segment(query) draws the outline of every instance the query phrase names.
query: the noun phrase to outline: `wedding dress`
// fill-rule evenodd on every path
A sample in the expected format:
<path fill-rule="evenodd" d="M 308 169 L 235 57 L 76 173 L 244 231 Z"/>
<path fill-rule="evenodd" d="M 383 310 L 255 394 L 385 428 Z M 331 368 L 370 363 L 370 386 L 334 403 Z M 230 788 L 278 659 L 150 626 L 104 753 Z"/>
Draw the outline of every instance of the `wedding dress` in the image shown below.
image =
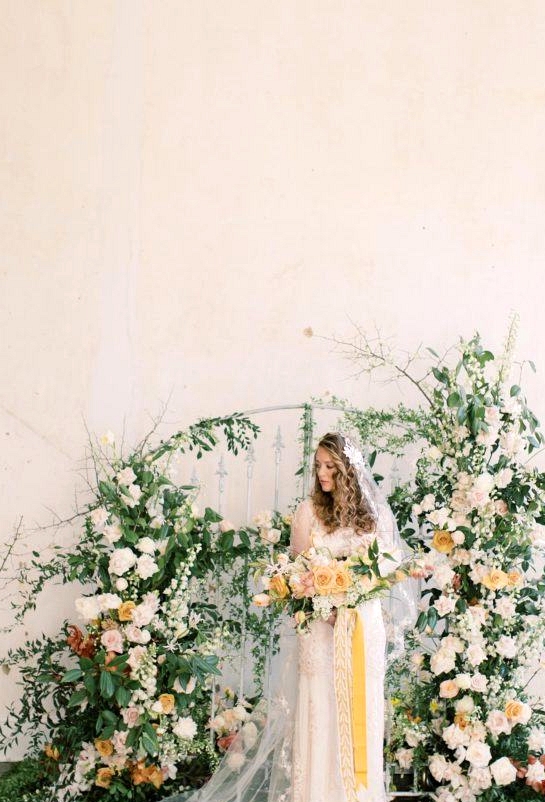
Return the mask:
<path fill-rule="evenodd" d="M 365 692 L 359 703 L 364 714 L 362 736 L 365 743 L 363 766 L 360 753 L 357 767 L 353 749 L 353 723 L 347 691 L 355 665 L 350 663 L 350 650 L 347 646 L 346 625 L 350 611 L 340 608 L 335 626 L 323 621 L 313 621 L 307 634 L 296 635 L 290 623 L 285 620 L 281 638 L 270 698 L 261 700 L 245 723 L 207 784 L 196 792 L 168 797 L 164 802 L 386 802 L 383 768 L 384 689 L 386 634 L 381 599 L 375 598 L 360 605 L 356 612 L 363 631 L 363 672 L 365 679 Z M 358 535 L 349 527 L 327 532 L 315 514 L 311 498 L 300 502 L 292 518 L 291 551 L 299 552 L 312 546 L 329 549 L 332 557 L 346 556 L 363 544 L 369 545 L 375 537 L 386 552 L 393 544 L 395 523 L 389 505 L 379 506 L 376 532 Z"/>

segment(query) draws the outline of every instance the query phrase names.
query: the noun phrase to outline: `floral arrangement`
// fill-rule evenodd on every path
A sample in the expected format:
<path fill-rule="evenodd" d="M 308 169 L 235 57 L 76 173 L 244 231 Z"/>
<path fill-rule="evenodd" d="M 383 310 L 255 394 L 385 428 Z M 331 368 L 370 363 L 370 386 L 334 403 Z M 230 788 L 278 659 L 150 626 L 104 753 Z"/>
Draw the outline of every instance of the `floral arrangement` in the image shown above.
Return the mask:
<path fill-rule="evenodd" d="M 286 552 L 272 553 L 272 561 L 263 560 L 256 563 L 255 578 L 260 578 L 265 591 L 254 595 L 253 602 L 260 607 L 267 607 L 272 604 L 288 611 L 292 615 L 298 632 L 305 633 L 313 620 L 327 620 L 335 609 L 342 606 L 355 607 L 364 601 L 385 593 L 397 582 L 410 575 L 415 568 L 414 561 L 402 563 L 400 556 L 391 554 L 380 548 L 376 537 L 368 547 L 364 545 L 349 556 L 333 558 L 327 548 L 311 548 L 293 557 Z"/>
<path fill-rule="evenodd" d="M 234 577 L 239 576 L 250 555 L 267 553 L 268 545 L 251 528 L 237 530 L 208 507 L 202 514 L 196 503 L 196 488 L 176 484 L 177 455 L 185 449 L 209 450 L 215 442 L 214 427 L 226 427 L 232 450 L 246 446 L 255 427 L 245 419 L 236 416 L 202 422 L 155 448 L 141 447 L 125 459 L 117 451 L 114 437 L 109 433 L 93 456 L 97 480 L 94 496 L 83 516 L 85 525 L 76 545 L 43 565 L 36 554 L 31 565 L 21 569 L 27 585 L 18 611 L 24 613 L 35 602 L 36 590 L 54 575 L 64 581 L 81 580 L 95 588 L 75 601 L 79 621 L 66 622 L 64 633 L 55 638 L 41 638 L 9 653 L 5 664 L 20 668 L 23 690 L 18 706 L 12 707 L 1 732 L 4 749 L 28 732 L 32 755 L 40 756 L 52 781 L 49 790 L 42 789 L 40 799 L 70 799 L 151 800 L 204 783 L 214 769 L 223 748 L 212 737 L 210 717 L 215 680 L 225 660 L 240 648 L 246 601 Z M 270 640 L 269 622 L 255 618 L 244 634 L 260 652 Z M 217 586 L 218 570 L 225 576 L 224 588 Z M 230 608 L 224 608 L 224 591 L 230 595 Z"/>
<path fill-rule="evenodd" d="M 433 572 L 431 584 L 424 590 L 414 647 L 391 669 L 392 719 L 390 750 L 401 766 L 427 770 L 437 802 L 462 802 L 535 799 L 545 794 L 545 711 L 526 691 L 530 675 L 544 665 L 545 605 L 545 579 L 537 565 L 545 547 L 545 475 L 528 465 L 529 455 L 543 443 L 537 420 L 528 407 L 519 385 L 507 381 L 515 334 L 512 330 L 498 368 L 493 354 L 482 347 L 479 336 L 460 343 L 460 359 L 452 367 L 442 364 L 433 368 L 435 386 L 425 388 L 432 402 L 426 446 L 417 462 L 413 510 Z"/>

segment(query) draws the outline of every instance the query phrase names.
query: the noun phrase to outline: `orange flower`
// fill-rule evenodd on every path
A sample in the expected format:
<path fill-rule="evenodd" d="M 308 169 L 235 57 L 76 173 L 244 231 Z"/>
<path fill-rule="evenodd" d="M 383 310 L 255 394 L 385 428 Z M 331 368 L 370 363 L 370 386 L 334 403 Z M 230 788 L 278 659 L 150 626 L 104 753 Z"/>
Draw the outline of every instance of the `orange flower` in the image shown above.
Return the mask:
<path fill-rule="evenodd" d="M 469 722 L 465 713 L 456 713 L 454 717 L 454 723 L 462 730 L 468 726 Z"/>
<path fill-rule="evenodd" d="M 117 609 L 118 617 L 119 621 L 132 621 L 132 611 L 136 606 L 135 602 L 129 600 L 122 603 Z"/>
<path fill-rule="evenodd" d="M 341 566 L 337 568 L 334 579 L 335 583 L 335 592 L 345 593 L 352 584 L 352 579 L 350 573 L 346 568 Z"/>
<path fill-rule="evenodd" d="M 47 757 L 56 761 L 59 759 L 60 754 L 58 748 L 54 746 L 50 742 L 44 746 L 44 752 Z"/>
<path fill-rule="evenodd" d="M 283 577 L 279 575 L 276 575 L 271 578 L 269 586 L 269 590 L 273 598 L 277 598 L 281 599 L 286 598 L 289 594 L 289 589 Z"/>
<path fill-rule="evenodd" d="M 491 590 L 497 590 L 505 587 L 508 583 L 508 576 L 502 569 L 492 569 L 482 578 L 481 583 L 487 588 Z"/>
<path fill-rule="evenodd" d="M 163 693 L 158 697 L 158 701 L 160 702 L 163 713 L 168 714 L 172 712 L 174 708 L 175 702 L 175 698 L 173 694 Z"/>
<path fill-rule="evenodd" d="M 113 754 L 114 748 L 112 742 L 108 740 L 95 739 L 94 744 L 96 749 L 102 757 L 106 757 Z"/>
<path fill-rule="evenodd" d="M 447 530 L 435 530 L 433 538 L 431 543 L 432 547 L 441 553 L 449 553 L 453 549 L 455 545 L 450 532 Z"/>
<path fill-rule="evenodd" d="M 107 767 L 103 768 L 100 768 L 97 772 L 95 783 L 96 786 L 104 788 L 109 788 L 114 775 L 114 771 L 112 768 Z"/>
<path fill-rule="evenodd" d="M 326 595 L 335 591 L 336 584 L 335 581 L 336 572 L 334 568 L 329 565 L 318 565 L 320 566 L 313 567 L 314 583 L 317 593 L 322 595 Z"/>
<path fill-rule="evenodd" d="M 162 784 L 164 779 L 162 772 L 160 768 L 154 765 L 150 765 L 146 770 L 146 782 L 153 784 L 157 790 Z"/>
<path fill-rule="evenodd" d="M 521 702 L 517 700 L 509 700 L 506 704 L 504 711 L 507 718 L 512 719 L 518 718 L 522 714 L 523 706 Z"/>
<path fill-rule="evenodd" d="M 514 570 L 510 570 L 507 575 L 508 579 L 507 583 L 508 587 L 517 587 L 522 585 L 522 576 L 519 571 Z"/>
<path fill-rule="evenodd" d="M 69 635 L 66 641 L 70 648 L 80 657 L 94 657 L 95 649 L 94 639 L 89 635 L 84 637 L 82 631 L 75 625 L 69 625 L 67 628 Z"/>
<path fill-rule="evenodd" d="M 134 785 L 139 785 L 147 782 L 147 772 L 143 761 L 139 761 L 132 766 L 131 773 L 131 780 Z"/>

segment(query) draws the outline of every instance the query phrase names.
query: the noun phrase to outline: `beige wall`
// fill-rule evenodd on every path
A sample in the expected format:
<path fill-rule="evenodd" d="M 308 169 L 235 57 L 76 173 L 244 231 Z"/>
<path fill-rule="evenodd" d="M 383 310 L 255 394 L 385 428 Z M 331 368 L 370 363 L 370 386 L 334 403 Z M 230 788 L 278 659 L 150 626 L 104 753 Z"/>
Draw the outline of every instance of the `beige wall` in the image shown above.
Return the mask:
<path fill-rule="evenodd" d="M 543 417 L 544 350 L 542 345 L 545 179 L 545 7 L 540 0 L 337 2 L 322 0 L 194 2 L 123 0 L 112 2 L 2 0 L 0 22 L 2 265 L 2 533 L 7 534 L 22 513 L 28 524 L 50 522 L 49 508 L 68 514 L 85 444 L 84 418 L 92 431 L 121 430 L 125 416 L 128 441 L 137 437 L 172 391 L 168 423 L 184 425 L 201 416 L 268 404 L 296 402 L 327 390 L 360 403 L 388 404 L 402 397 L 394 386 L 369 388 L 325 341 L 303 336 L 306 325 L 325 336 L 350 336 L 351 321 L 380 328 L 411 350 L 421 341 L 441 348 L 478 328 L 492 348 L 500 348 L 511 307 L 522 313 L 518 357 L 534 358 L 540 372 L 525 383 L 538 417 Z M 42 604 L 40 622 L 29 622 L 29 631 L 54 626 L 69 608 L 68 595 L 50 596 Z"/>

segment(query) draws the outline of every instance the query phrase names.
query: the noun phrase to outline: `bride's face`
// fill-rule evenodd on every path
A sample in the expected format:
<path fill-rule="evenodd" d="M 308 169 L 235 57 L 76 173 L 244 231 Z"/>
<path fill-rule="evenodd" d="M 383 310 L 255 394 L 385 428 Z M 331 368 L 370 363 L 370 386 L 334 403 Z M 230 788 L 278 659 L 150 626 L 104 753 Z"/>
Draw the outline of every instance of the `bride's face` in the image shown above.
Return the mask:
<path fill-rule="evenodd" d="M 331 453 L 326 449 L 320 446 L 316 451 L 315 460 L 315 470 L 323 492 L 332 492 L 335 488 L 335 475 L 337 471 Z"/>

